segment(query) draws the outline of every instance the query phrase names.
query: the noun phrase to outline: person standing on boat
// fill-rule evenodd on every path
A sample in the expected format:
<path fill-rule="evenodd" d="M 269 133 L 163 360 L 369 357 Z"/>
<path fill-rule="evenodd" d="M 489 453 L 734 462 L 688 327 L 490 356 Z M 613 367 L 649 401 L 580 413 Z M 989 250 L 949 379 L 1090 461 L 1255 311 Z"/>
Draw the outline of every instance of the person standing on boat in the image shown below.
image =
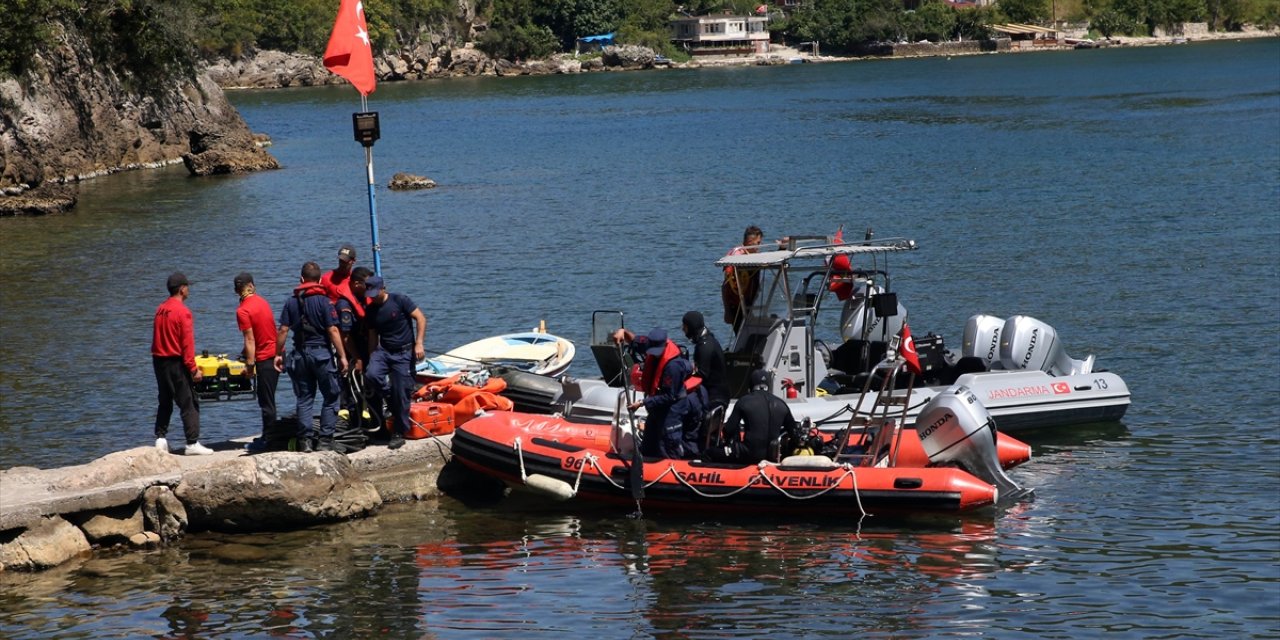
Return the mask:
<path fill-rule="evenodd" d="M 642 407 L 646 409 L 647 417 L 640 450 L 645 456 L 678 459 L 695 456 L 697 449 L 686 447 L 686 432 L 700 428 L 704 407 L 705 391 L 700 389 L 700 380 L 694 376 L 692 363 L 682 354 L 678 345 L 668 340 L 666 329 L 654 328 L 645 336 L 638 336 L 627 329 L 618 329 L 612 336 L 616 343 L 628 342 L 633 355 L 642 365 L 642 376 L 638 388 L 646 395 L 643 399 L 630 404 L 627 409 L 634 411 Z"/>
<path fill-rule="evenodd" d="M 796 422 L 784 400 L 770 392 L 768 373 L 762 369 L 755 369 L 750 375 L 751 391 L 737 401 L 724 426 L 723 435 L 725 446 L 725 452 L 714 457 L 747 464 L 753 464 L 780 456 L 779 452 L 770 450 L 779 442 L 781 434 L 796 430 Z"/>
<path fill-rule="evenodd" d="M 393 427 L 388 445 L 389 449 L 397 449 L 405 444 L 404 436 L 409 430 L 410 397 L 414 389 L 414 365 L 425 358 L 424 337 L 427 322 L 425 316 L 415 303 L 406 295 L 387 291 L 382 277 L 374 275 L 365 279 L 365 292 L 370 301 L 368 312 L 369 346 L 372 350 L 365 375 L 368 386 L 377 392 L 378 397 L 385 400 L 392 415 Z"/>
<path fill-rule="evenodd" d="M 702 379 L 702 385 L 706 390 L 708 400 L 706 410 L 710 411 L 718 407 L 727 407 L 729 400 L 725 357 L 722 346 L 706 326 L 704 316 L 699 311 L 689 311 L 682 317 L 682 331 L 693 344 L 693 354 L 694 374 Z"/>
<path fill-rule="evenodd" d="M 288 369 L 296 399 L 297 418 L 299 422 L 297 451 L 308 453 L 314 450 L 332 450 L 334 433 L 340 401 L 339 377 L 347 372 L 348 364 L 337 322 L 337 311 L 324 292 L 319 264 L 308 262 L 302 266 L 300 282 L 282 308 L 277 337 L 277 353 L 274 364 L 277 373 L 285 370 L 285 341 L 291 331 L 294 335 L 294 348 L 288 361 Z M 316 435 L 312 427 L 312 409 L 318 389 L 322 397 L 319 431 Z"/>
<path fill-rule="evenodd" d="M 153 325 L 153 340 L 151 348 L 154 373 L 158 388 L 158 404 L 154 426 L 156 449 L 168 452 L 167 432 L 174 404 L 178 406 L 186 440 L 185 455 L 209 455 L 213 451 L 199 443 L 200 427 L 199 401 L 193 386 L 204 378 L 195 362 L 194 329 L 193 315 L 185 303 L 189 296 L 189 280 L 180 271 L 168 276 L 167 285 L 169 296 L 156 310 Z"/>
<path fill-rule="evenodd" d="M 721 291 L 724 310 L 724 322 L 731 325 L 735 333 L 739 330 L 747 312 L 747 308 L 754 303 L 759 287 L 760 277 L 759 270 L 726 266 Z M 763 239 L 763 231 L 757 225 L 750 225 L 744 231 L 742 245 L 734 248 L 726 255 L 743 255 L 756 252 Z"/>
<path fill-rule="evenodd" d="M 276 344 L 277 328 L 274 315 L 265 299 L 257 293 L 252 273 L 242 272 L 233 278 L 233 287 L 240 300 L 236 312 L 237 325 L 243 336 L 246 368 L 250 377 L 255 379 L 255 394 L 261 413 L 263 428 L 262 437 L 264 442 L 269 430 L 275 425 L 277 415 L 275 398 L 279 373 L 274 366 L 274 358 L 277 351 Z"/>

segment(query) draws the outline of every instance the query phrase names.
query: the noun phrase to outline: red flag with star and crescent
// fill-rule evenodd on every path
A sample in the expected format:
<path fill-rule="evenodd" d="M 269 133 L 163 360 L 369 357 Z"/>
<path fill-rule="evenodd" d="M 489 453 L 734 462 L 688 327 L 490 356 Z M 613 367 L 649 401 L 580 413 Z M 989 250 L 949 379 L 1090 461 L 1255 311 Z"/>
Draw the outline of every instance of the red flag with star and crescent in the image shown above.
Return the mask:
<path fill-rule="evenodd" d="M 366 96 L 374 91 L 376 82 L 372 53 L 365 16 L 361 0 L 342 0 L 323 58 L 323 65 L 332 72 L 345 78 L 359 91 L 362 96 Z"/>
<path fill-rule="evenodd" d="M 922 375 L 923 371 L 921 366 L 913 339 L 908 325 L 905 322 L 900 333 L 899 353 L 905 362 L 908 370 L 917 375 Z"/>

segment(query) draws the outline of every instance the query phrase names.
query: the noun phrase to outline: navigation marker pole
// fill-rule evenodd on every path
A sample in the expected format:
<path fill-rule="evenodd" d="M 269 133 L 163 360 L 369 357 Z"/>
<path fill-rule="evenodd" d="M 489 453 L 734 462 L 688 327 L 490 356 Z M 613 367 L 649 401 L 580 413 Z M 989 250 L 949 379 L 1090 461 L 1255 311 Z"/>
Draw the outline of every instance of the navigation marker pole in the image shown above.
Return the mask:
<path fill-rule="evenodd" d="M 361 95 L 362 112 L 353 113 L 353 127 L 355 140 L 363 145 L 365 154 L 369 210 L 373 258 L 375 274 L 381 276 L 380 244 L 378 235 L 378 231 L 372 149 L 374 144 L 380 138 L 380 131 L 378 113 L 367 111 L 367 102 L 366 97 Z"/>

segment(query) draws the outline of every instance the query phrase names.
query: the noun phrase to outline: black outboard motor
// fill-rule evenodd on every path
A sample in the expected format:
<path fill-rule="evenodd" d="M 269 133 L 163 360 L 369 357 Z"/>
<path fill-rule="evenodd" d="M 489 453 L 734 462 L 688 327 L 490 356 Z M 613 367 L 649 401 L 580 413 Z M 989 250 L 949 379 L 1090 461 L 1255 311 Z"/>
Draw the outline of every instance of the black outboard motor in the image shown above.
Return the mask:
<path fill-rule="evenodd" d="M 934 397 L 922 410 L 916 419 L 916 427 L 924 449 L 931 462 L 940 464 L 954 463 L 978 478 L 998 488 L 997 501 L 1017 499 L 1030 494 L 1030 490 L 1024 490 L 1007 476 L 1002 469 L 997 451 L 995 422 L 985 407 L 967 387 L 956 384 Z"/>

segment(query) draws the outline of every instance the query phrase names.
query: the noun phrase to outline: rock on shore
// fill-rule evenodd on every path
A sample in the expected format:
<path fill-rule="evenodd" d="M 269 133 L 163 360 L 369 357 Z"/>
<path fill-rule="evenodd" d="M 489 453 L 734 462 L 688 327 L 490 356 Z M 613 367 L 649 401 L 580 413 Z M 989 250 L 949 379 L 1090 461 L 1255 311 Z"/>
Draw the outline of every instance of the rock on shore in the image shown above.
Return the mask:
<path fill-rule="evenodd" d="M 74 193 L 57 186 L 123 170 L 161 166 L 186 160 L 193 173 L 202 174 L 278 168 L 278 162 L 254 142 L 250 130 L 217 84 L 204 74 L 145 92 L 129 88 L 119 71 L 104 67 L 94 56 L 84 37 L 67 26 L 65 37 L 50 51 L 38 54 L 25 77 L 0 79 L 0 215 L 55 213 L 74 206 Z"/>

